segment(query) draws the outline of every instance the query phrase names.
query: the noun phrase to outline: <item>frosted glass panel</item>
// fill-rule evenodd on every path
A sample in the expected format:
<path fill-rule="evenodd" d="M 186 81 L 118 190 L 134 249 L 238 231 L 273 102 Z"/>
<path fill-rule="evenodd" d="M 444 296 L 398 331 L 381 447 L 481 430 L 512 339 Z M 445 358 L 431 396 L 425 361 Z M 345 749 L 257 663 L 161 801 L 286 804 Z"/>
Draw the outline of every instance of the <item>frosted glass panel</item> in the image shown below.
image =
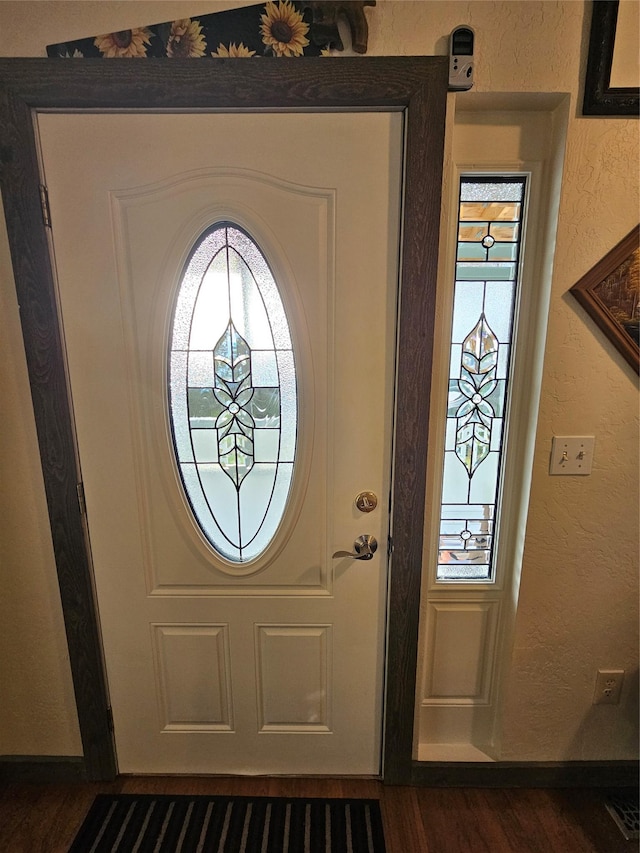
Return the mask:
<path fill-rule="evenodd" d="M 272 462 L 274 463 L 278 461 L 280 437 L 280 430 L 273 429 L 256 430 L 255 447 L 255 462 Z"/>
<path fill-rule="evenodd" d="M 189 387 L 209 387 L 213 386 L 213 358 L 211 352 L 194 352 L 190 351 L 188 363 L 188 377 Z"/>
<path fill-rule="evenodd" d="M 219 231 L 214 231 L 206 236 L 196 247 L 180 282 L 177 294 L 172 333 L 172 349 L 177 350 L 186 350 L 188 346 L 195 303 L 203 280 L 212 261 L 224 245 L 224 234 Z"/>
<path fill-rule="evenodd" d="M 522 201 L 524 194 L 524 179 L 514 181 L 495 179 L 489 179 L 481 181 L 463 177 L 460 188 L 460 201 L 479 201 L 486 205 L 488 202 L 499 201 Z M 496 214 L 488 219 L 501 219 L 500 215 Z"/>
<path fill-rule="evenodd" d="M 229 287 L 231 299 L 231 316 L 235 327 L 246 341 L 252 350 L 273 348 L 273 338 L 268 316 L 262 296 L 255 280 L 248 266 L 235 251 L 229 251 Z"/>
<path fill-rule="evenodd" d="M 272 350 L 268 351 L 256 351 L 252 352 L 252 370 L 254 387 L 275 387 L 279 386 L 276 353 Z"/>
<path fill-rule="evenodd" d="M 202 530 L 216 530 L 216 539 L 220 553 L 232 560 L 239 556 L 239 551 L 226 537 L 210 510 L 200 477 L 202 473 L 206 473 L 206 466 L 201 466 L 200 470 L 193 464 L 181 464 L 180 469 L 181 477 L 191 503 L 194 514 Z M 214 478 L 205 479 L 206 483 Z M 220 519 L 224 523 L 225 519 Z"/>
<path fill-rule="evenodd" d="M 260 281 L 260 292 L 270 321 L 274 344 L 279 349 L 292 349 L 290 331 L 285 312 L 280 291 L 264 256 L 257 246 L 248 235 L 241 231 L 229 228 L 230 238 L 240 256 L 244 258 L 251 269 L 256 279 Z"/>
<path fill-rule="evenodd" d="M 282 405 L 281 409 L 283 421 L 281 435 L 280 461 L 294 462 L 297 435 L 296 398 L 295 394 L 296 376 L 293 355 L 291 351 L 279 351 L 277 355 L 282 397 Z"/>
<path fill-rule="evenodd" d="M 452 336 L 452 342 L 461 342 L 466 336 L 469 330 L 469 317 L 479 317 L 483 309 L 484 289 L 480 282 L 468 281 L 456 281 Z M 460 354 L 456 351 L 456 359 L 453 364 L 456 377 L 459 369 Z"/>
<path fill-rule="evenodd" d="M 242 534 L 244 542 L 251 543 L 263 525 L 266 512 L 272 497 L 278 467 L 274 464 L 256 464 L 248 476 L 245 489 L 242 490 L 240 501 L 240 516 L 242 520 Z"/>
<path fill-rule="evenodd" d="M 454 453 L 447 452 L 445 456 L 443 480 L 443 501 L 446 502 L 465 504 L 468 500 L 469 478 L 464 466 Z"/>
<path fill-rule="evenodd" d="M 505 342 L 510 339 L 514 296 L 514 282 L 487 282 L 484 291 L 484 313 L 488 323 L 493 330 L 498 340 Z"/>
<path fill-rule="evenodd" d="M 185 462 L 193 461 L 193 457 L 188 418 L 186 389 L 187 385 L 187 352 L 173 352 L 171 356 L 170 373 L 170 401 L 174 431 L 174 442 L 178 460 Z"/>
<path fill-rule="evenodd" d="M 221 251 L 214 259 L 204 275 L 195 304 L 191 322 L 191 327 L 189 341 L 190 349 L 212 351 L 227 326 L 228 312 L 220 310 L 220 306 L 228 302 L 227 287 L 226 252 Z"/>
<path fill-rule="evenodd" d="M 198 473 L 203 493 L 209 508 L 216 521 L 219 528 L 232 545 L 237 545 L 239 538 L 239 523 L 237 490 L 233 481 L 226 474 L 221 466 L 212 464 L 208 465 L 198 465 Z"/>
<path fill-rule="evenodd" d="M 252 559 L 262 553 L 272 539 L 279 524 L 281 515 L 287 500 L 291 480 L 293 473 L 293 464 L 282 463 L 277 466 L 276 479 L 271 500 L 263 523 L 253 541 L 246 546 L 246 559 Z"/>
<path fill-rule="evenodd" d="M 192 431 L 192 443 L 195 461 L 199 463 L 205 462 L 209 463 L 214 462 L 218 463 L 218 450 L 217 433 L 215 429 L 198 429 Z"/>
<path fill-rule="evenodd" d="M 297 381 L 289 327 L 281 295 L 264 253 L 246 232 L 225 222 L 208 230 L 196 243 L 181 279 L 176 298 L 171 341 L 169 395 L 174 445 L 183 485 L 199 527 L 216 552 L 227 560 L 240 563 L 255 559 L 270 545 L 285 512 L 292 481 L 297 441 L 298 406 Z"/>
<path fill-rule="evenodd" d="M 494 527 L 497 519 L 500 478 L 503 461 L 503 435 L 508 397 L 511 342 L 519 274 L 523 208 L 526 182 L 522 177 L 462 177 L 460 185 L 456 278 L 453 309 L 442 487 L 441 525 L 437 577 L 439 581 L 485 581 L 494 579 Z"/>
<path fill-rule="evenodd" d="M 471 480 L 469 494 L 470 502 L 491 502 L 495 500 L 496 494 L 498 475 L 498 467 L 499 453 L 489 452 L 485 459 L 483 464 L 478 466 L 474 476 Z"/>

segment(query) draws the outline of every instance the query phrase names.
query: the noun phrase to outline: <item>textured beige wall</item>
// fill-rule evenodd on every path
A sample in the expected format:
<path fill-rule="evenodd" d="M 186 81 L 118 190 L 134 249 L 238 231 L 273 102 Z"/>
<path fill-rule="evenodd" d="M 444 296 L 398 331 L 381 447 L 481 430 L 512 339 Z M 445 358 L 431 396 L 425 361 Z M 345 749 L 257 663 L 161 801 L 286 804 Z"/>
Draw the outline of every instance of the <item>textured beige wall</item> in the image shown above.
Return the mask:
<path fill-rule="evenodd" d="M 533 479 L 514 652 L 504 718 L 503 759 L 618 759 L 638 756 L 638 409 L 637 376 L 566 291 L 638 223 L 638 121 L 578 119 L 570 122 L 568 140 Z M 550 477 L 547 470 L 550 438 L 552 434 L 596 435 L 594 467 L 591 477 Z M 595 670 L 599 668 L 627 669 L 625 689 L 620 706 L 592 706 Z"/>
<path fill-rule="evenodd" d="M 2 401 L 2 418 L 0 451 L 0 754 L 75 755 L 82 753 L 50 532 L 16 297 L 12 276 L 3 214 L 0 212 L 0 393 Z"/>
<path fill-rule="evenodd" d="M 366 13 L 370 22 L 369 54 L 446 54 L 448 35 L 455 25 L 469 24 L 476 29 L 476 92 L 567 92 L 572 96 L 537 444 L 513 659 L 505 697 L 502 759 L 517 760 L 613 759 L 636 756 L 637 711 L 632 688 L 637 681 L 638 615 L 638 405 L 635 375 L 566 291 L 638 222 L 638 121 L 580 117 L 580 85 L 588 32 L 588 3 L 527 0 L 500 2 L 408 2 L 382 0 Z M 79 744 L 40 474 L 34 461 L 36 448 L 14 297 L 0 252 L 2 342 L 7 351 L 0 376 L 10 427 L 3 426 L 0 514 L 0 549 L 5 619 L 0 614 L 0 690 L 0 753 L 77 754 Z M 212 2 L 0 2 L 3 55 L 43 55 L 47 43 L 224 8 Z M 552 434 L 594 434 L 596 438 L 594 473 L 588 478 L 550 478 L 546 472 Z M 622 667 L 629 673 L 621 706 L 591 706 L 593 679 L 597 667 Z"/>
<path fill-rule="evenodd" d="M 638 223 L 638 120 L 580 117 L 581 84 L 589 24 L 588 4 L 577 2 L 519 2 L 421 3 L 384 1 L 376 6 L 370 48 L 376 54 L 442 53 L 446 50 L 445 36 L 457 25 L 469 24 L 476 30 L 476 92 L 569 92 L 571 105 L 530 506 L 513 651 L 503 701 L 500 759 L 548 761 L 635 758 L 638 753 L 638 409 L 637 376 L 566 291 Z M 553 434 L 596 435 L 594 471 L 590 477 L 549 477 L 547 463 Z M 592 706 L 596 668 L 626 668 L 625 689 L 620 706 Z"/>

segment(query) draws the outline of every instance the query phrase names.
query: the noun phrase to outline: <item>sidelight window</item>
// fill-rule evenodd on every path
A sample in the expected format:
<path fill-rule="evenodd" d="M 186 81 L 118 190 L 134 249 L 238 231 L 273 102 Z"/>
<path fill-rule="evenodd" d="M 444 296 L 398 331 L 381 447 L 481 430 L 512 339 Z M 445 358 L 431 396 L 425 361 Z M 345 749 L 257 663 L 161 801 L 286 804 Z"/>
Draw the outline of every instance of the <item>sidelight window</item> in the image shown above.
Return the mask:
<path fill-rule="evenodd" d="M 271 543 L 283 517 L 291 487 L 296 449 L 298 414 L 295 362 L 289 326 L 278 286 L 262 250 L 246 231 L 231 223 L 220 223 L 204 232 L 194 247 L 179 284 L 171 335 L 169 397 L 173 443 L 182 484 L 198 526 L 216 552 L 234 564 L 257 559 Z"/>
<path fill-rule="evenodd" d="M 526 179 L 519 176 L 500 177 L 462 176 L 460 183 L 456 267 L 444 460 L 437 577 L 439 581 L 487 582 L 494 579 L 495 552 L 509 387 L 515 309 L 517 304 Z"/>

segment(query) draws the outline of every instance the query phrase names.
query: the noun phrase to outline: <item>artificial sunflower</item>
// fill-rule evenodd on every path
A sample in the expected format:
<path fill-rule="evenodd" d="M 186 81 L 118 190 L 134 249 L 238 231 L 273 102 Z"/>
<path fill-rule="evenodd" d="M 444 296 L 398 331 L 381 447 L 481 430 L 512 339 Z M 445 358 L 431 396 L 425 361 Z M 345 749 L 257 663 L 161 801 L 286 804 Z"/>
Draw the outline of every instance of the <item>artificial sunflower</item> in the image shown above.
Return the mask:
<path fill-rule="evenodd" d="M 241 41 L 240 44 L 230 43 L 226 48 L 221 42 L 219 45 L 217 50 L 210 55 L 213 57 L 251 57 L 255 55 L 255 51 L 251 50 L 242 43 Z"/>
<path fill-rule="evenodd" d="M 71 54 L 68 48 L 64 48 L 59 50 L 58 55 L 61 58 L 84 58 L 82 52 L 75 48 Z"/>
<path fill-rule="evenodd" d="M 151 34 L 147 27 L 139 28 L 114 32 L 96 37 L 93 41 L 95 45 L 105 57 L 110 58 L 124 57 L 129 58 L 146 56 L 146 47 L 150 42 Z"/>
<path fill-rule="evenodd" d="M 167 55 L 172 58 L 195 58 L 204 56 L 206 47 L 205 37 L 202 33 L 202 28 L 198 21 L 193 21 L 189 18 L 173 21 L 171 25 L 171 29 L 167 45 Z"/>
<path fill-rule="evenodd" d="M 277 56 L 301 56 L 304 48 L 310 43 L 305 36 L 309 29 L 301 15 L 288 0 L 281 0 L 277 6 L 269 0 L 265 7 L 266 14 L 261 16 L 261 30 L 263 43 L 272 49 Z"/>

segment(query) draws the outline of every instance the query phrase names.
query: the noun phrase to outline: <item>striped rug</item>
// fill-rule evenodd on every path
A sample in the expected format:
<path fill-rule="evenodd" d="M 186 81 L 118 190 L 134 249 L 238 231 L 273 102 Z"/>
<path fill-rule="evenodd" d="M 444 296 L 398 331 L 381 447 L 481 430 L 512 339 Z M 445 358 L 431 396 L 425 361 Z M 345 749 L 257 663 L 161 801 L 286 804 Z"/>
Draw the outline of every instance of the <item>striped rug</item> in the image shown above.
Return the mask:
<path fill-rule="evenodd" d="M 166 795 L 102 795 L 97 796 L 68 853 L 386 853 L 379 804 L 377 800 L 351 799 L 326 799 Z"/>

